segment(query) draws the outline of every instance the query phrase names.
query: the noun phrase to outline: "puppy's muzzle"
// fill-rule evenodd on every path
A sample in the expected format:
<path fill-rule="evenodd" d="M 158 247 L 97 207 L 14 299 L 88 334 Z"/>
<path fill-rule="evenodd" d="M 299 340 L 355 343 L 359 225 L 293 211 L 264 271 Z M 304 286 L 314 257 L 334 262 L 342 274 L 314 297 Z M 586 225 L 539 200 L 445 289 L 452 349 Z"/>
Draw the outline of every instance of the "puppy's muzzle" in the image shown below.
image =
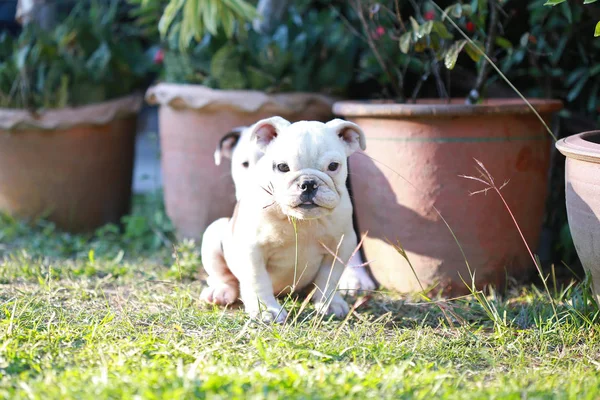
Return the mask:
<path fill-rule="evenodd" d="M 312 202 L 316 194 L 318 189 L 318 185 L 316 181 L 312 179 L 305 179 L 298 183 L 298 188 L 301 190 L 300 199 L 303 203 L 306 202 Z"/>

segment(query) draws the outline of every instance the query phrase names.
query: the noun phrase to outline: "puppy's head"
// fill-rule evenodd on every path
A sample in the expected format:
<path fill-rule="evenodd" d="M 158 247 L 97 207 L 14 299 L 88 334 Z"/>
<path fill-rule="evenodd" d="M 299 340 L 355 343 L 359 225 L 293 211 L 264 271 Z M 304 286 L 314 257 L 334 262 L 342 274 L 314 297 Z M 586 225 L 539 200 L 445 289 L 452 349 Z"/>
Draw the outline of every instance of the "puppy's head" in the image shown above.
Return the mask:
<path fill-rule="evenodd" d="M 222 137 L 215 151 L 214 156 L 216 165 L 220 165 L 223 158 L 227 158 L 231 159 L 231 172 L 236 192 L 236 197 L 239 202 L 242 193 L 249 184 L 251 168 L 255 165 L 262 156 L 262 151 L 250 141 L 250 132 L 248 127 L 238 127 L 233 129 Z"/>
<path fill-rule="evenodd" d="M 347 166 L 347 157 L 360 148 L 365 150 L 365 136 L 360 127 L 353 123 L 337 119 L 324 123 L 313 121 L 304 121 L 292 123 L 278 116 L 257 122 L 250 130 L 251 139 L 264 154 L 261 160 L 261 173 L 268 174 L 270 187 L 275 201 L 284 214 L 300 219 L 316 219 L 329 214 L 337 207 L 346 190 Z"/>

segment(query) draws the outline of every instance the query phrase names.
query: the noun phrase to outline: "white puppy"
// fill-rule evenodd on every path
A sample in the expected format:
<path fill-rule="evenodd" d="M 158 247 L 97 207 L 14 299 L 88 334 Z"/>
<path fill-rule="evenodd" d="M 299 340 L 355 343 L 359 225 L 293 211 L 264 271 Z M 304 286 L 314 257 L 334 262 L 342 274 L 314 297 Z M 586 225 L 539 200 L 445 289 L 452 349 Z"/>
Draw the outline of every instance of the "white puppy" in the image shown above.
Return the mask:
<path fill-rule="evenodd" d="M 364 135 L 358 125 L 340 120 L 333 120 L 326 124 L 306 121 L 292 124 L 278 116 L 257 122 L 249 131 L 250 138 L 264 154 L 254 168 L 250 168 L 251 184 L 244 188 L 231 221 L 224 220 L 220 226 L 220 234 L 227 225 L 222 241 L 224 258 L 221 263 L 205 266 L 209 275 L 209 286 L 203 295 L 206 300 L 221 304 L 233 303 L 240 294 L 247 311 L 253 316 L 269 320 L 284 321 L 286 314 L 277 301 L 274 295 L 299 290 L 314 285 L 317 289 L 313 297 L 319 312 L 343 317 L 348 311 L 348 305 L 335 290 L 345 265 L 352 254 L 357 242 L 352 223 L 352 207 L 346 187 L 347 169 L 347 157 L 360 147 L 365 147 Z M 334 259 L 327 249 L 337 251 L 338 259 Z"/>

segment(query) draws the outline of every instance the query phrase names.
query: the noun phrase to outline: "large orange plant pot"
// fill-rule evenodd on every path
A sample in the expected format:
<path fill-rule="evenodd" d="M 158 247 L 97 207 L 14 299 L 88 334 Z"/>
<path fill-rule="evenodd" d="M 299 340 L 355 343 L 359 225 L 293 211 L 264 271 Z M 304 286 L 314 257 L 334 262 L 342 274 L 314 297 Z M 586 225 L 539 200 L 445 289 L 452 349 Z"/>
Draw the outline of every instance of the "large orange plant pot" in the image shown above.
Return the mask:
<path fill-rule="evenodd" d="M 199 85 L 160 84 L 149 89 L 145 98 L 152 104 L 159 104 L 159 124 L 162 167 L 166 210 L 176 229 L 179 237 L 200 240 L 205 228 L 216 219 L 231 216 L 235 203 L 235 193 L 229 163 L 215 166 L 213 152 L 221 137 L 235 127 L 251 125 L 261 119 L 278 115 L 293 122 L 301 120 L 318 120 L 325 121 L 331 118 L 331 107 L 333 102 L 330 98 L 316 94 L 297 93 L 269 95 L 256 91 L 241 91 L 215 90 Z"/>
<path fill-rule="evenodd" d="M 367 137 L 367 151 L 350 156 L 350 177 L 359 231 L 369 234 L 364 243 L 364 251 L 374 275 L 381 285 L 404 292 L 411 292 L 432 287 L 446 295 L 457 295 L 468 291 L 462 279 L 470 284 L 471 280 L 465 257 L 479 285 L 492 284 L 501 289 L 507 276 L 523 276 L 534 266 L 509 214 L 498 196 L 493 193 L 470 196 L 471 192 L 483 189 L 481 183 L 458 176 L 469 175 L 479 177 L 474 159 L 480 160 L 492 175 L 499 186 L 508 181 L 502 192 L 530 246 L 537 247 L 543 217 L 551 144 L 544 126 L 524 103 L 516 100 L 491 100 L 479 105 L 467 106 L 462 99 L 448 104 L 430 101 L 417 104 L 381 104 L 350 102 L 339 102 L 334 105 L 334 112 L 355 122 L 363 128 Z M 533 104 L 546 121 L 563 106 L 559 101 L 534 100 Z M 435 209 L 439 211 L 452 230 L 464 252 L 464 256 L 453 235 Z M 409 262 L 392 243 L 405 249 Z"/>
<path fill-rule="evenodd" d="M 566 167 L 565 171 L 566 185 L 566 201 L 569 226 L 577 253 L 586 271 L 592 276 L 592 287 L 596 300 L 600 305 L 600 131 L 593 131 L 571 136 L 560 140 L 556 146 L 562 154 L 566 156 Z"/>
<path fill-rule="evenodd" d="M 118 223 L 123 215 L 129 211 L 130 206 L 137 114 L 143 99 L 138 95 L 83 107 L 51 110 L 36 114 L 24 110 L 0 109 L 0 212 L 30 220 L 40 217 L 44 217 L 56 223 L 59 228 L 73 232 L 90 231 L 107 223 Z"/>

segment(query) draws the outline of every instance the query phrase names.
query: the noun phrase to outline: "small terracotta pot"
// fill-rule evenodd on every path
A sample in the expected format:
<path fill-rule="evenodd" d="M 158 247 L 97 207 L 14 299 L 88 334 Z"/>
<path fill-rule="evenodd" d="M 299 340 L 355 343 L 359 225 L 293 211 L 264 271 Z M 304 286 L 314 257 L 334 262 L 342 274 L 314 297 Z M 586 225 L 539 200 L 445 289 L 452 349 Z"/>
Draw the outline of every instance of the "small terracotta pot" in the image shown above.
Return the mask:
<path fill-rule="evenodd" d="M 84 107 L 48 111 L 35 115 L 23 110 L 0 109 L 0 211 L 14 216 L 31 220 L 38 217 L 44 217 L 56 223 L 59 228 L 73 232 L 89 231 L 107 223 L 118 223 L 123 215 L 129 211 L 130 204 L 136 127 L 136 114 L 142 104 L 142 97 L 138 95 Z"/>
<path fill-rule="evenodd" d="M 366 133 L 367 149 L 350 157 L 350 176 L 359 231 L 369 234 L 364 243 L 364 251 L 374 275 L 381 285 L 404 292 L 411 292 L 434 286 L 445 295 L 456 295 L 469 292 L 462 279 L 471 284 L 471 278 L 462 253 L 451 233 L 434 208 L 438 209 L 455 234 L 475 275 L 477 285 L 492 284 L 502 290 L 506 276 L 522 276 L 530 271 L 533 264 L 511 218 L 499 197 L 494 193 L 468 195 L 483 188 L 479 182 L 458 177 L 463 174 L 479 177 L 474 159 L 480 160 L 492 175 L 499 186 L 508 181 L 502 192 L 531 247 L 537 247 L 543 215 L 549 164 L 550 137 L 540 122 L 525 104 L 516 100 L 491 100 L 481 105 L 467 106 L 461 98 L 447 104 L 437 101 L 426 101 L 416 104 L 380 104 L 353 102 L 339 102 L 334 105 L 334 113 L 348 118 L 360 125 Z M 533 100 L 533 104 L 546 121 L 563 106 L 559 101 Z M 399 243 L 406 252 L 414 271 L 404 257 L 390 243 Z"/>
<path fill-rule="evenodd" d="M 262 92 L 215 90 L 198 85 L 159 84 L 148 91 L 146 98 L 150 104 L 159 104 L 159 126 L 165 202 L 167 212 L 177 230 L 179 237 L 199 240 L 208 224 L 219 218 L 231 216 L 235 203 L 235 195 L 229 162 L 216 166 L 214 162 L 214 151 L 221 137 L 235 127 L 251 125 L 261 119 L 278 115 L 293 122 L 301 120 L 318 120 L 325 121 L 331 118 L 332 99 L 318 94 L 295 93 L 268 95 Z"/>
<path fill-rule="evenodd" d="M 575 135 L 559 140 L 556 145 L 557 149 L 567 157 L 565 174 L 566 184 L 566 203 L 569 226 L 577 253 L 584 267 L 591 274 L 593 292 L 599 305 L 600 303 L 600 131 L 593 131 Z"/>

